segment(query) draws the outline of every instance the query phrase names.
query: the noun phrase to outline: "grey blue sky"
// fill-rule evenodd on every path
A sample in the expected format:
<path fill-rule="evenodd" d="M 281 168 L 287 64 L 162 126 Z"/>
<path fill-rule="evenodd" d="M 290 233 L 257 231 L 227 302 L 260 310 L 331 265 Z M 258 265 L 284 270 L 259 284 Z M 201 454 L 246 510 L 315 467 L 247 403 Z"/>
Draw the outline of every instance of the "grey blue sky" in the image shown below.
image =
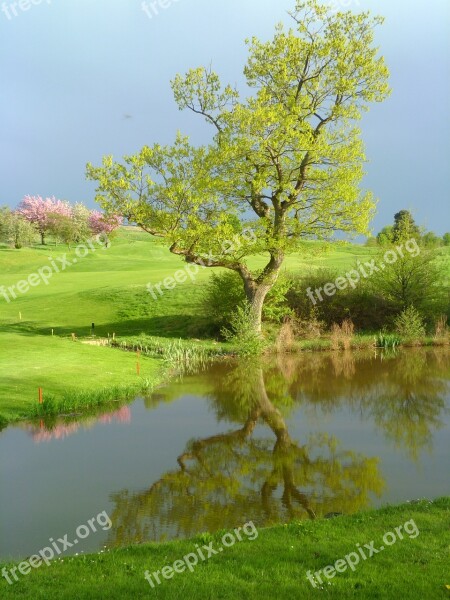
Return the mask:
<path fill-rule="evenodd" d="M 296 0 L 159 0 L 158 15 L 150 8 L 148 16 L 142 9 L 141 0 L 40 0 L 0 1 L 0 204 L 16 205 L 25 194 L 49 195 L 94 206 L 94 185 L 85 180 L 85 164 L 89 161 L 98 164 L 105 153 L 119 158 L 153 142 L 170 143 L 179 129 L 196 143 L 208 141 L 211 130 L 194 114 L 179 112 L 173 100 L 169 82 L 175 74 L 200 65 L 212 65 L 224 81 L 243 86 L 242 70 L 246 60 L 245 37 L 270 38 L 277 21 L 290 22 L 287 11 L 293 8 Z M 363 120 L 362 127 L 368 158 L 364 187 L 372 190 L 379 201 L 377 216 L 373 223 L 375 231 L 393 220 L 393 214 L 401 208 L 412 209 L 417 222 L 441 234 L 450 230 L 449 185 L 450 128 L 449 124 L 450 92 L 450 0 L 332 0 L 356 10 L 368 9 L 387 18 L 384 26 L 377 31 L 377 40 L 391 70 L 393 94 L 387 102 L 373 107 Z"/>

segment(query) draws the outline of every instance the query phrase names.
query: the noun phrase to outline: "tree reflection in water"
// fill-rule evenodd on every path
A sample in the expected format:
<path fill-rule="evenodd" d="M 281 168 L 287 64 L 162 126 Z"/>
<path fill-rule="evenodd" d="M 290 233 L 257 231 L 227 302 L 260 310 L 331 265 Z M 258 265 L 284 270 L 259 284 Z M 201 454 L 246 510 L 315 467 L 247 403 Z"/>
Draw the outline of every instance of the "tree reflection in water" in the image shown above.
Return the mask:
<path fill-rule="evenodd" d="M 442 425 L 440 417 L 445 409 L 445 394 L 448 390 L 449 354 L 436 351 L 413 351 L 393 357 L 346 353 L 329 355 L 282 356 L 261 364 L 218 365 L 204 375 L 186 378 L 181 386 L 168 386 L 162 394 L 146 399 L 149 407 L 156 401 L 170 401 L 187 393 L 205 396 L 220 420 L 239 425 L 227 432 L 191 441 L 177 460 L 179 467 L 166 473 L 146 489 L 134 494 L 126 490 L 113 495 L 114 509 L 112 516 L 115 527 L 110 533 L 109 545 L 116 545 L 174 537 L 186 537 L 201 532 L 232 528 L 249 520 L 260 526 L 297 519 L 313 519 L 331 512 L 350 513 L 370 505 L 372 495 L 381 496 L 384 485 L 376 457 L 368 457 L 343 448 L 340 442 L 325 432 L 301 441 L 292 439 L 285 420 L 294 408 L 301 406 L 306 413 L 313 411 L 319 418 L 343 407 L 359 413 L 364 420 L 371 420 L 416 460 L 424 446 L 430 445 L 433 432 Z"/>

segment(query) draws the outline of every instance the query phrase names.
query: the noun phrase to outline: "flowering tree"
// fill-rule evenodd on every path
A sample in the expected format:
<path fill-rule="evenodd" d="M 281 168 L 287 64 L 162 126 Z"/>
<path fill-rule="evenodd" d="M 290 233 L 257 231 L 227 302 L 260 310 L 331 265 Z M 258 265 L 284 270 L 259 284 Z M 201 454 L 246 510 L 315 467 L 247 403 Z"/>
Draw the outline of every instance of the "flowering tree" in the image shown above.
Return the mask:
<path fill-rule="evenodd" d="M 91 212 L 84 204 L 80 203 L 76 203 L 73 207 L 73 211 L 72 219 L 76 233 L 76 241 L 78 242 L 89 237 L 90 233 L 91 233 L 89 225 L 89 219 Z"/>
<path fill-rule="evenodd" d="M 40 196 L 34 196 L 26 195 L 18 207 L 17 213 L 36 227 L 41 237 L 41 243 L 45 245 L 45 235 L 54 225 L 55 215 L 72 218 L 72 209 L 69 203 L 59 200 L 54 197 L 44 199 Z"/>
<path fill-rule="evenodd" d="M 90 229 L 93 234 L 104 234 L 109 235 L 123 223 L 123 219 L 120 215 L 116 214 L 107 215 L 95 210 L 90 213 L 88 220 L 88 224 Z"/>

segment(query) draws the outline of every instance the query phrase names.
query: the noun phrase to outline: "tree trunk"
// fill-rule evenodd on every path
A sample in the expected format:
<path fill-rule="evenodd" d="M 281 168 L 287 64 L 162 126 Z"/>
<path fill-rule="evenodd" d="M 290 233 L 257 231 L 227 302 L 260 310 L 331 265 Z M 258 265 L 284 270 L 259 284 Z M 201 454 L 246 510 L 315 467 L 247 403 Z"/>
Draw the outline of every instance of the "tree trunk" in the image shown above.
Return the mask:
<path fill-rule="evenodd" d="M 40 231 L 42 232 L 40 232 L 41 238 L 41 244 L 44 245 L 45 245 L 45 232 Z"/>
<path fill-rule="evenodd" d="M 262 327 L 262 309 L 268 292 L 272 289 L 276 282 L 285 256 L 280 252 L 271 254 L 271 259 L 261 275 L 256 280 L 243 277 L 244 281 L 244 286 L 247 299 L 251 307 L 255 331 L 260 334 Z"/>
<path fill-rule="evenodd" d="M 273 285 L 262 284 L 254 286 L 247 290 L 246 288 L 246 293 L 247 299 L 250 305 L 255 329 L 258 333 L 261 333 L 262 327 L 262 311 L 265 299 L 268 293 Z"/>

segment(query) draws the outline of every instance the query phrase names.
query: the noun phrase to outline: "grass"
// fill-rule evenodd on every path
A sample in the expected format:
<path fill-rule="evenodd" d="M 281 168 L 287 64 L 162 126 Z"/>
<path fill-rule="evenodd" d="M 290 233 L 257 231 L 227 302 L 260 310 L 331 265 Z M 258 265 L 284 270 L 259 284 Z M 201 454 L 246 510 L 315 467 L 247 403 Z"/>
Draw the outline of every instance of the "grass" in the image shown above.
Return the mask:
<path fill-rule="evenodd" d="M 184 266 L 181 260 L 159 245 L 149 235 L 134 228 L 123 228 L 108 249 L 99 248 L 52 277 L 47 286 L 42 283 L 7 303 L 0 295 L 0 420 L 8 422 L 35 414 L 39 386 L 44 389 L 44 397 L 67 404 L 64 399 L 90 395 L 104 396 L 106 389 L 128 391 L 139 387 L 136 372 L 136 356 L 114 348 L 94 346 L 72 341 L 71 334 L 75 334 L 78 340 L 90 340 L 91 324 L 95 323 L 96 339 L 120 337 L 126 340 L 143 334 L 165 340 L 192 340 L 200 336 L 205 322 L 199 307 L 202 284 L 211 272 L 202 268 L 196 279 L 178 286 L 154 301 L 145 289 L 148 282 L 157 283 Z M 0 246 L 1 285 L 12 286 L 54 259 L 67 253 L 67 259 L 72 263 L 76 253 L 64 246 L 48 246 L 15 250 Z M 372 250 L 361 247 L 339 247 L 326 257 L 320 251 L 311 260 L 294 255 L 287 260 L 287 269 L 298 270 L 312 263 L 319 265 L 325 260 L 340 265 L 352 265 L 355 254 L 366 257 Z M 158 381 L 161 361 L 153 355 L 141 358 L 141 378 Z M 207 354 L 215 352 L 211 341 L 203 340 Z M 255 257 L 253 265 L 263 264 L 264 257 Z"/>
<path fill-rule="evenodd" d="M 202 284 L 211 273 L 210 269 L 200 269 L 196 279 L 179 285 L 155 300 L 147 292 L 146 283 L 156 284 L 183 267 L 184 263 L 144 232 L 128 227 L 121 230 L 108 249 L 100 247 L 50 279 L 48 286 L 42 283 L 7 303 L 0 293 L 0 421 L 7 422 L 27 417 L 35 413 L 39 386 L 44 389 L 44 398 L 52 399 L 53 411 L 58 403 L 70 409 L 70 402 L 79 407 L 80 399 L 109 398 L 116 394 L 127 396 L 142 385 L 161 380 L 161 355 L 193 365 L 195 353 L 203 360 L 226 351 L 233 352 L 233 346 L 215 343 L 205 335 L 206 323 L 200 307 Z M 26 278 L 53 259 L 66 254 L 71 264 L 76 256 L 74 251 L 64 246 L 49 245 L 15 250 L 0 246 L 0 284 L 9 287 Z M 354 245 L 330 245 L 327 252 L 315 242 L 306 246 L 309 253 L 295 254 L 286 259 L 285 269 L 293 272 L 321 266 L 331 267 L 341 271 L 351 268 L 357 260 L 369 260 L 377 249 Z M 153 348 L 164 347 L 164 351 L 144 353 L 141 359 L 141 376 L 136 375 L 136 355 L 120 350 L 120 342 L 129 340 L 132 345 L 143 336 Z M 95 340 L 117 339 L 119 348 L 89 345 L 81 341 L 96 342 L 91 336 L 91 323 L 95 323 Z M 298 349 L 323 349 L 329 347 L 329 340 L 299 342 Z M 261 256 L 252 258 L 252 267 L 263 266 L 265 259 Z M 360 338 L 358 343 L 371 344 Z M 72 342 L 72 333 L 78 342 Z"/>
<path fill-rule="evenodd" d="M 201 270 L 196 280 L 178 286 L 154 301 L 144 289 L 148 282 L 156 283 L 183 267 L 183 263 L 145 234 L 131 228 L 123 228 L 108 250 L 99 249 L 52 279 L 48 286 L 41 284 L 8 304 L 0 295 L 0 429 L 9 422 L 24 418 L 79 412 L 90 415 L 102 406 L 119 405 L 158 383 L 175 364 L 193 368 L 234 349 L 201 336 L 205 324 L 199 302 L 208 270 Z M 449 499 L 442 499 L 432 503 L 411 504 L 327 520 L 296 523 L 261 530 L 256 541 L 245 540 L 201 565 L 192 573 L 181 574 L 152 590 L 143 577 L 145 570 L 156 571 L 196 549 L 194 545 L 220 539 L 218 534 L 161 544 L 140 545 L 89 556 L 68 557 L 36 570 L 11 587 L 0 577 L 0 598 L 142 598 L 150 594 L 157 598 L 213 599 L 292 598 L 384 598 L 401 597 L 434 599 L 448 597 L 445 560 L 448 547 Z M 396 542 L 383 553 L 333 578 L 323 589 L 314 589 L 305 578 L 306 570 L 316 571 L 355 550 L 355 544 L 373 541 L 413 517 L 420 531 L 419 537 Z M 47 257 L 67 254 L 70 261 L 75 255 L 63 246 L 15 250 L 0 248 L 0 285 L 11 286 L 49 262 Z M 356 259 L 369 259 L 374 250 L 359 246 L 336 246 L 327 255 L 319 252 L 312 256 L 289 256 L 286 267 L 291 272 L 321 265 L 344 271 L 352 267 Z M 300 350 L 320 350 L 330 348 L 330 339 L 322 338 L 297 342 Z M 353 347 L 366 347 L 374 344 L 374 335 L 353 337 Z M 38 405 L 38 388 L 43 387 L 44 405 Z M 264 258 L 256 256 L 252 266 L 262 265 Z M 140 376 L 135 371 L 139 349 Z M 95 322 L 95 337 L 91 336 L 91 322 Z"/>
<path fill-rule="evenodd" d="M 59 404 L 61 410 L 79 408 L 83 403 L 78 400 L 83 397 L 87 408 L 98 402 L 93 399 L 94 395 L 107 401 L 131 393 L 135 395 L 150 381 L 157 382 L 161 376 L 159 361 L 145 356 L 140 359 L 141 369 L 139 378 L 136 369 L 137 360 L 135 355 L 104 347 L 98 347 L 50 336 L 1 332 L 0 341 L 2 351 L 0 365 L 0 415 L 4 421 L 11 421 L 36 415 L 38 404 L 38 388 L 42 387 L 44 401 L 49 410 Z M 89 393 L 92 397 L 87 402 Z"/>
<path fill-rule="evenodd" d="M 0 579 L 0 598 L 29 598 L 50 600 L 107 598 L 116 599 L 148 598 L 198 600 L 207 599 L 240 600 L 279 598 L 286 600 L 302 598 L 377 599 L 408 598 L 412 600 L 433 600 L 448 598 L 448 556 L 450 513 L 450 498 L 442 498 L 433 502 L 423 501 L 324 520 L 295 522 L 260 530 L 255 540 L 252 528 L 248 528 L 249 537 L 241 533 L 243 539 L 221 553 L 199 563 L 193 572 L 176 573 L 171 580 L 163 580 L 153 590 L 144 578 L 144 571 L 155 572 L 196 550 L 195 544 L 201 545 L 213 543 L 213 548 L 220 548 L 223 532 L 202 535 L 190 540 L 181 540 L 159 544 L 145 544 L 92 555 L 63 558 L 33 570 L 12 585 Z M 353 570 L 348 568 L 314 589 L 306 577 L 307 571 L 316 572 L 357 550 L 356 544 L 363 546 L 374 540 L 374 547 L 379 550 L 384 534 L 412 520 L 419 531 L 418 536 L 412 523 L 404 528 L 410 533 L 367 560 L 360 560 Z"/>

